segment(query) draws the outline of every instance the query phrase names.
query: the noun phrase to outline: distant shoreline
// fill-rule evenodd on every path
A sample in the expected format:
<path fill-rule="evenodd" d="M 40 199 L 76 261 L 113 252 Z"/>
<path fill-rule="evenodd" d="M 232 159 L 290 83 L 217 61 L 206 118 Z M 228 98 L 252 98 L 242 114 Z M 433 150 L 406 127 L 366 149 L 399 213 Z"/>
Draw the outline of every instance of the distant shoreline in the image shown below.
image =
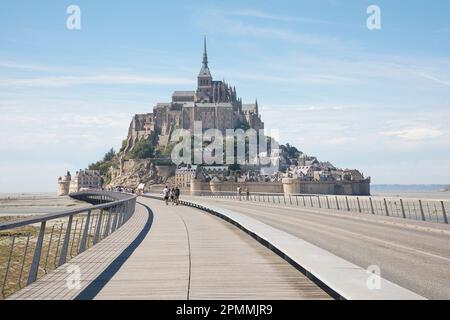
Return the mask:
<path fill-rule="evenodd" d="M 442 192 L 441 193 L 449 192 L 450 184 L 371 184 L 371 192 L 386 192 L 393 193 L 397 192 L 404 193 L 410 192 L 419 193 Z"/>
<path fill-rule="evenodd" d="M 89 204 L 71 198 L 67 196 L 60 197 L 55 194 L 57 193 L 42 193 L 35 192 L 31 193 L 0 193 L 0 217 L 11 216 L 22 216 L 39 215 L 76 208 L 89 206 Z"/>
<path fill-rule="evenodd" d="M 18 192 L 4 193 L 0 192 L 0 199 L 3 199 L 9 197 L 15 197 L 28 196 L 26 197 L 35 196 L 47 196 L 51 197 L 53 196 L 57 196 L 57 193 L 55 192 Z"/>

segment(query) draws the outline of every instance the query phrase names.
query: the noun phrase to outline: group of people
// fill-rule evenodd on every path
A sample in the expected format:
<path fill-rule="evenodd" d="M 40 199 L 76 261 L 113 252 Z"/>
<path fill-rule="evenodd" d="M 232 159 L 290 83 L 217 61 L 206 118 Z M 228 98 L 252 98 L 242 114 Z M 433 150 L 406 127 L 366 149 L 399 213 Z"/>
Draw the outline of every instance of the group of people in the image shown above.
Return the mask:
<path fill-rule="evenodd" d="M 242 194 L 242 190 L 241 186 L 238 186 L 237 190 L 238 196 L 239 194 L 239 198 L 241 201 Z M 246 186 L 245 191 L 246 200 L 249 200 L 250 193 L 248 187 L 247 188 Z"/>
<path fill-rule="evenodd" d="M 167 186 L 166 185 L 163 191 L 164 200 L 167 206 L 169 203 L 169 201 L 172 202 L 172 205 L 179 205 L 180 190 L 177 186 L 173 188 L 170 188 Z"/>

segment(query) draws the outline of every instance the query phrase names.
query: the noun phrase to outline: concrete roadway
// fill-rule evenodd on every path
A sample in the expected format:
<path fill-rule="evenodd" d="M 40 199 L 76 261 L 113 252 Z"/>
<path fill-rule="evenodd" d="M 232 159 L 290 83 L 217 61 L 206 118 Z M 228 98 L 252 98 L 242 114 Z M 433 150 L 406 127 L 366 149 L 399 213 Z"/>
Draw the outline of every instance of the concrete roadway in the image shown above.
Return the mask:
<path fill-rule="evenodd" d="M 389 217 L 325 210 L 289 207 L 273 204 L 232 200 L 202 198 L 202 203 L 209 202 L 217 206 L 240 212 L 276 228 L 280 229 L 322 248 L 363 268 L 367 268 L 372 265 L 378 265 L 381 269 L 382 277 L 429 299 L 450 299 L 450 226 L 446 225 L 420 222 Z"/>

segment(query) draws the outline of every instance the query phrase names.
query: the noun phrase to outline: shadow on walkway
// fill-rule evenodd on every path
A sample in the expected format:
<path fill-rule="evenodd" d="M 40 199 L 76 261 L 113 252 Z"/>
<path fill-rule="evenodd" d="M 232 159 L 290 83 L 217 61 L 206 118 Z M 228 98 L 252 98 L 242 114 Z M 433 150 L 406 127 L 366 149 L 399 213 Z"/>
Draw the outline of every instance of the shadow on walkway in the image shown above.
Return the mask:
<path fill-rule="evenodd" d="M 118 271 L 127 260 L 139 246 L 147 235 L 151 228 L 153 222 L 154 216 L 153 212 L 149 207 L 145 205 L 140 202 L 137 202 L 147 209 L 148 215 L 147 220 L 142 230 L 136 238 L 115 260 L 94 280 L 74 299 L 77 300 L 93 300 L 109 281 Z"/>

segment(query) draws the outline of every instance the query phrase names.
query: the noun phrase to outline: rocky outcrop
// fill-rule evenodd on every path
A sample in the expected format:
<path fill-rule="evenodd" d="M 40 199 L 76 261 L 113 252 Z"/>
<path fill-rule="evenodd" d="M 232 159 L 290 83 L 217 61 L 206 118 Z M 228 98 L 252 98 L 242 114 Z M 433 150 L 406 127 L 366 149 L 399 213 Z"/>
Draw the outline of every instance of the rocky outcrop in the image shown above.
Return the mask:
<path fill-rule="evenodd" d="M 172 178 L 175 171 L 175 166 L 154 165 L 150 159 L 146 159 L 140 160 L 136 159 L 124 160 L 122 157 L 117 165 L 110 168 L 111 182 L 105 187 L 115 187 L 119 186 L 136 189 L 142 182 L 147 186 L 155 184 L 162 184 L 168 182 L 168 179 Z"/>

